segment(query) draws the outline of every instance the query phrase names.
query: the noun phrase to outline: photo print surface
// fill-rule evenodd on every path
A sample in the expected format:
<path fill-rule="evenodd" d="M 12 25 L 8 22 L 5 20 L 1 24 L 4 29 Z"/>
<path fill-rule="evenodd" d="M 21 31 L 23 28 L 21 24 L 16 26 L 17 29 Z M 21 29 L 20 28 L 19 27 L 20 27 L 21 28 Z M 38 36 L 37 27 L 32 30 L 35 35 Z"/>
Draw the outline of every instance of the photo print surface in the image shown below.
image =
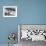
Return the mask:
<path fill-rule="evenodd" d="M 21 25 L 20 28 L 20 40 L 25 40 L 38 41 L 46 41 L 46 25 L 28 25 L 24 24 L 26 25 Z"/>
<path fill-rule="evenodd" d="M 17 17 L 17 6 L 3 6 L 3 17 Z"/>

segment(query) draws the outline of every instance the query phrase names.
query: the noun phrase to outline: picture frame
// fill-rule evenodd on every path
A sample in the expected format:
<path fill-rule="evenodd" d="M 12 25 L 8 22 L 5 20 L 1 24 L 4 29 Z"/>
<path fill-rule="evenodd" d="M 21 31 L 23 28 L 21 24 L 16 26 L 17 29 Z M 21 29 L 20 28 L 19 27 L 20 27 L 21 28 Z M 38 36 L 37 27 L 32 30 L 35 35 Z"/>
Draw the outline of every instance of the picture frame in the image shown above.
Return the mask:
<path fill-rule="evenodd" d="M 18 42 L 22 41 L 22 40 L 31 40 L 31 41 L 46 41 L 46 24 L 18 24 Z M 25 35 L 23 35 L 25 33 L 23 32 L 23 34 L 22 34 L 22 31 L 27 31 L 28 30 L 28 33 L 27 34 L 28 34 L 28 37 L 26 38 L 24 37 Z M 22 39 L 21 39 L 22 36 Z M 30 34 L 30 35 L 29 35 Z M 29 36 L 30 36 L 30 37 Z M 37 36 L 37 37 L 36 37 Z"/>
<path fill-rule="evenodd" d="M 17 6 L 3 6 L 3 17 L 17 17 Z"/>

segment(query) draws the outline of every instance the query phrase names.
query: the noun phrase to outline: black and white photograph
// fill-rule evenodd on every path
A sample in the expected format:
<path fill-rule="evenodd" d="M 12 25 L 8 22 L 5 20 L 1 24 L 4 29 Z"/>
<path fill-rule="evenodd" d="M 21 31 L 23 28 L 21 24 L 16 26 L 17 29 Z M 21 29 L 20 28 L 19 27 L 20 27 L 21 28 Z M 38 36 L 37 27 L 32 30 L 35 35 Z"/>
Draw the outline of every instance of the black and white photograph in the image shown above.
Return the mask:
<path fill-rule="evenodd" d="M 37 25 L 25 24 L 22 24 L 18 25 L 18 37 L 19 39 L 18 40 L 20 44 L 20 46 L 31 46 L 33 44 L 31 43 L 37 42 L 35 43 L 41 42 L 45 42 L 46 40 L 46 25 Z"/>
<path fill-rule="evenodd" d="M 17 6 L 3 6 L 3 17 L 17 17 Z"/>

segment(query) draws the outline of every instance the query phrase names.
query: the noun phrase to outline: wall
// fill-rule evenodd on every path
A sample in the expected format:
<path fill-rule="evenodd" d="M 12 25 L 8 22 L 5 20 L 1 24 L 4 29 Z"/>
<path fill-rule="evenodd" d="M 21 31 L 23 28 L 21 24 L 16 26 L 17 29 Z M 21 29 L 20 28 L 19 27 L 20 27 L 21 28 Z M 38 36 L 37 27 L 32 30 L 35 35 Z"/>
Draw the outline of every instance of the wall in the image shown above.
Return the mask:
<path fill-rule="evenodd" d="M 17 28 L 17 24 L 46 24 L 46 0 L 0 0 L 0 44 L 3 44 L 1 43 L 5 44 L 6 43 L 7 45 L 8 41 L 7 37 L 9 33 L 10 32 L 13 31 L 11 32 L 16 32 L 16 35 L 18 31 Z M 2 13 L 3 11 L 3 6 L 5 6 L 6 5 L 17 5 L 18 7 L 18 15 L 17 13 L 18 17 L 16 18 L 4 18 Z M 17 39 L 16 42 L 17 44 Z"/>
<path fill-rule="evenodd" d="M 8 5 L 12 6 L 13 5 L 17 5 L 18 7 L 18 0 L 0 0 L 0 44 L 7 44 L 9 42 L 8 38 L 8 34 L 11 32 L 16 32 L 16 36 L 18 31 L 17 32 L 17 28 L 18 18 L 13 17 L 15 18 L 7 18 L 3 17 L 3 13 L 2 15 L 3 11 L 3 6 L 7 6 L 5 5 L 9 6 Z M 17 43 L 17 41 L 18 43 L 17 38 L 15 42 Z"/>

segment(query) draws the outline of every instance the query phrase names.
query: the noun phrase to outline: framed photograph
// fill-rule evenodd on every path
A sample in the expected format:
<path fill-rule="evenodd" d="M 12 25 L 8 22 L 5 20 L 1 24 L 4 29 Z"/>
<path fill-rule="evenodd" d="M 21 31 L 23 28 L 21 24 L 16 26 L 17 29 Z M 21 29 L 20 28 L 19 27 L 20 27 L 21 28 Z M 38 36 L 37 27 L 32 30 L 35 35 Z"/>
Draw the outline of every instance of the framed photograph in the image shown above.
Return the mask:
<path fill-rule="evenodd" d="M 18 39 L 19 37 L 18 41 L 20 42 L 21 40 L 25 40 L 28 41 L 26 40 L 37 41 L 46 41 L 46 25 L 42 25 L 34 24 L 36 25 L 32 24 L 21 24 L 19 25 L 18 26 Z"/>
<path fill-rule="evenodd" d="M 17 6 L 3 6 L 3 17 L 17 17 Z"/>

